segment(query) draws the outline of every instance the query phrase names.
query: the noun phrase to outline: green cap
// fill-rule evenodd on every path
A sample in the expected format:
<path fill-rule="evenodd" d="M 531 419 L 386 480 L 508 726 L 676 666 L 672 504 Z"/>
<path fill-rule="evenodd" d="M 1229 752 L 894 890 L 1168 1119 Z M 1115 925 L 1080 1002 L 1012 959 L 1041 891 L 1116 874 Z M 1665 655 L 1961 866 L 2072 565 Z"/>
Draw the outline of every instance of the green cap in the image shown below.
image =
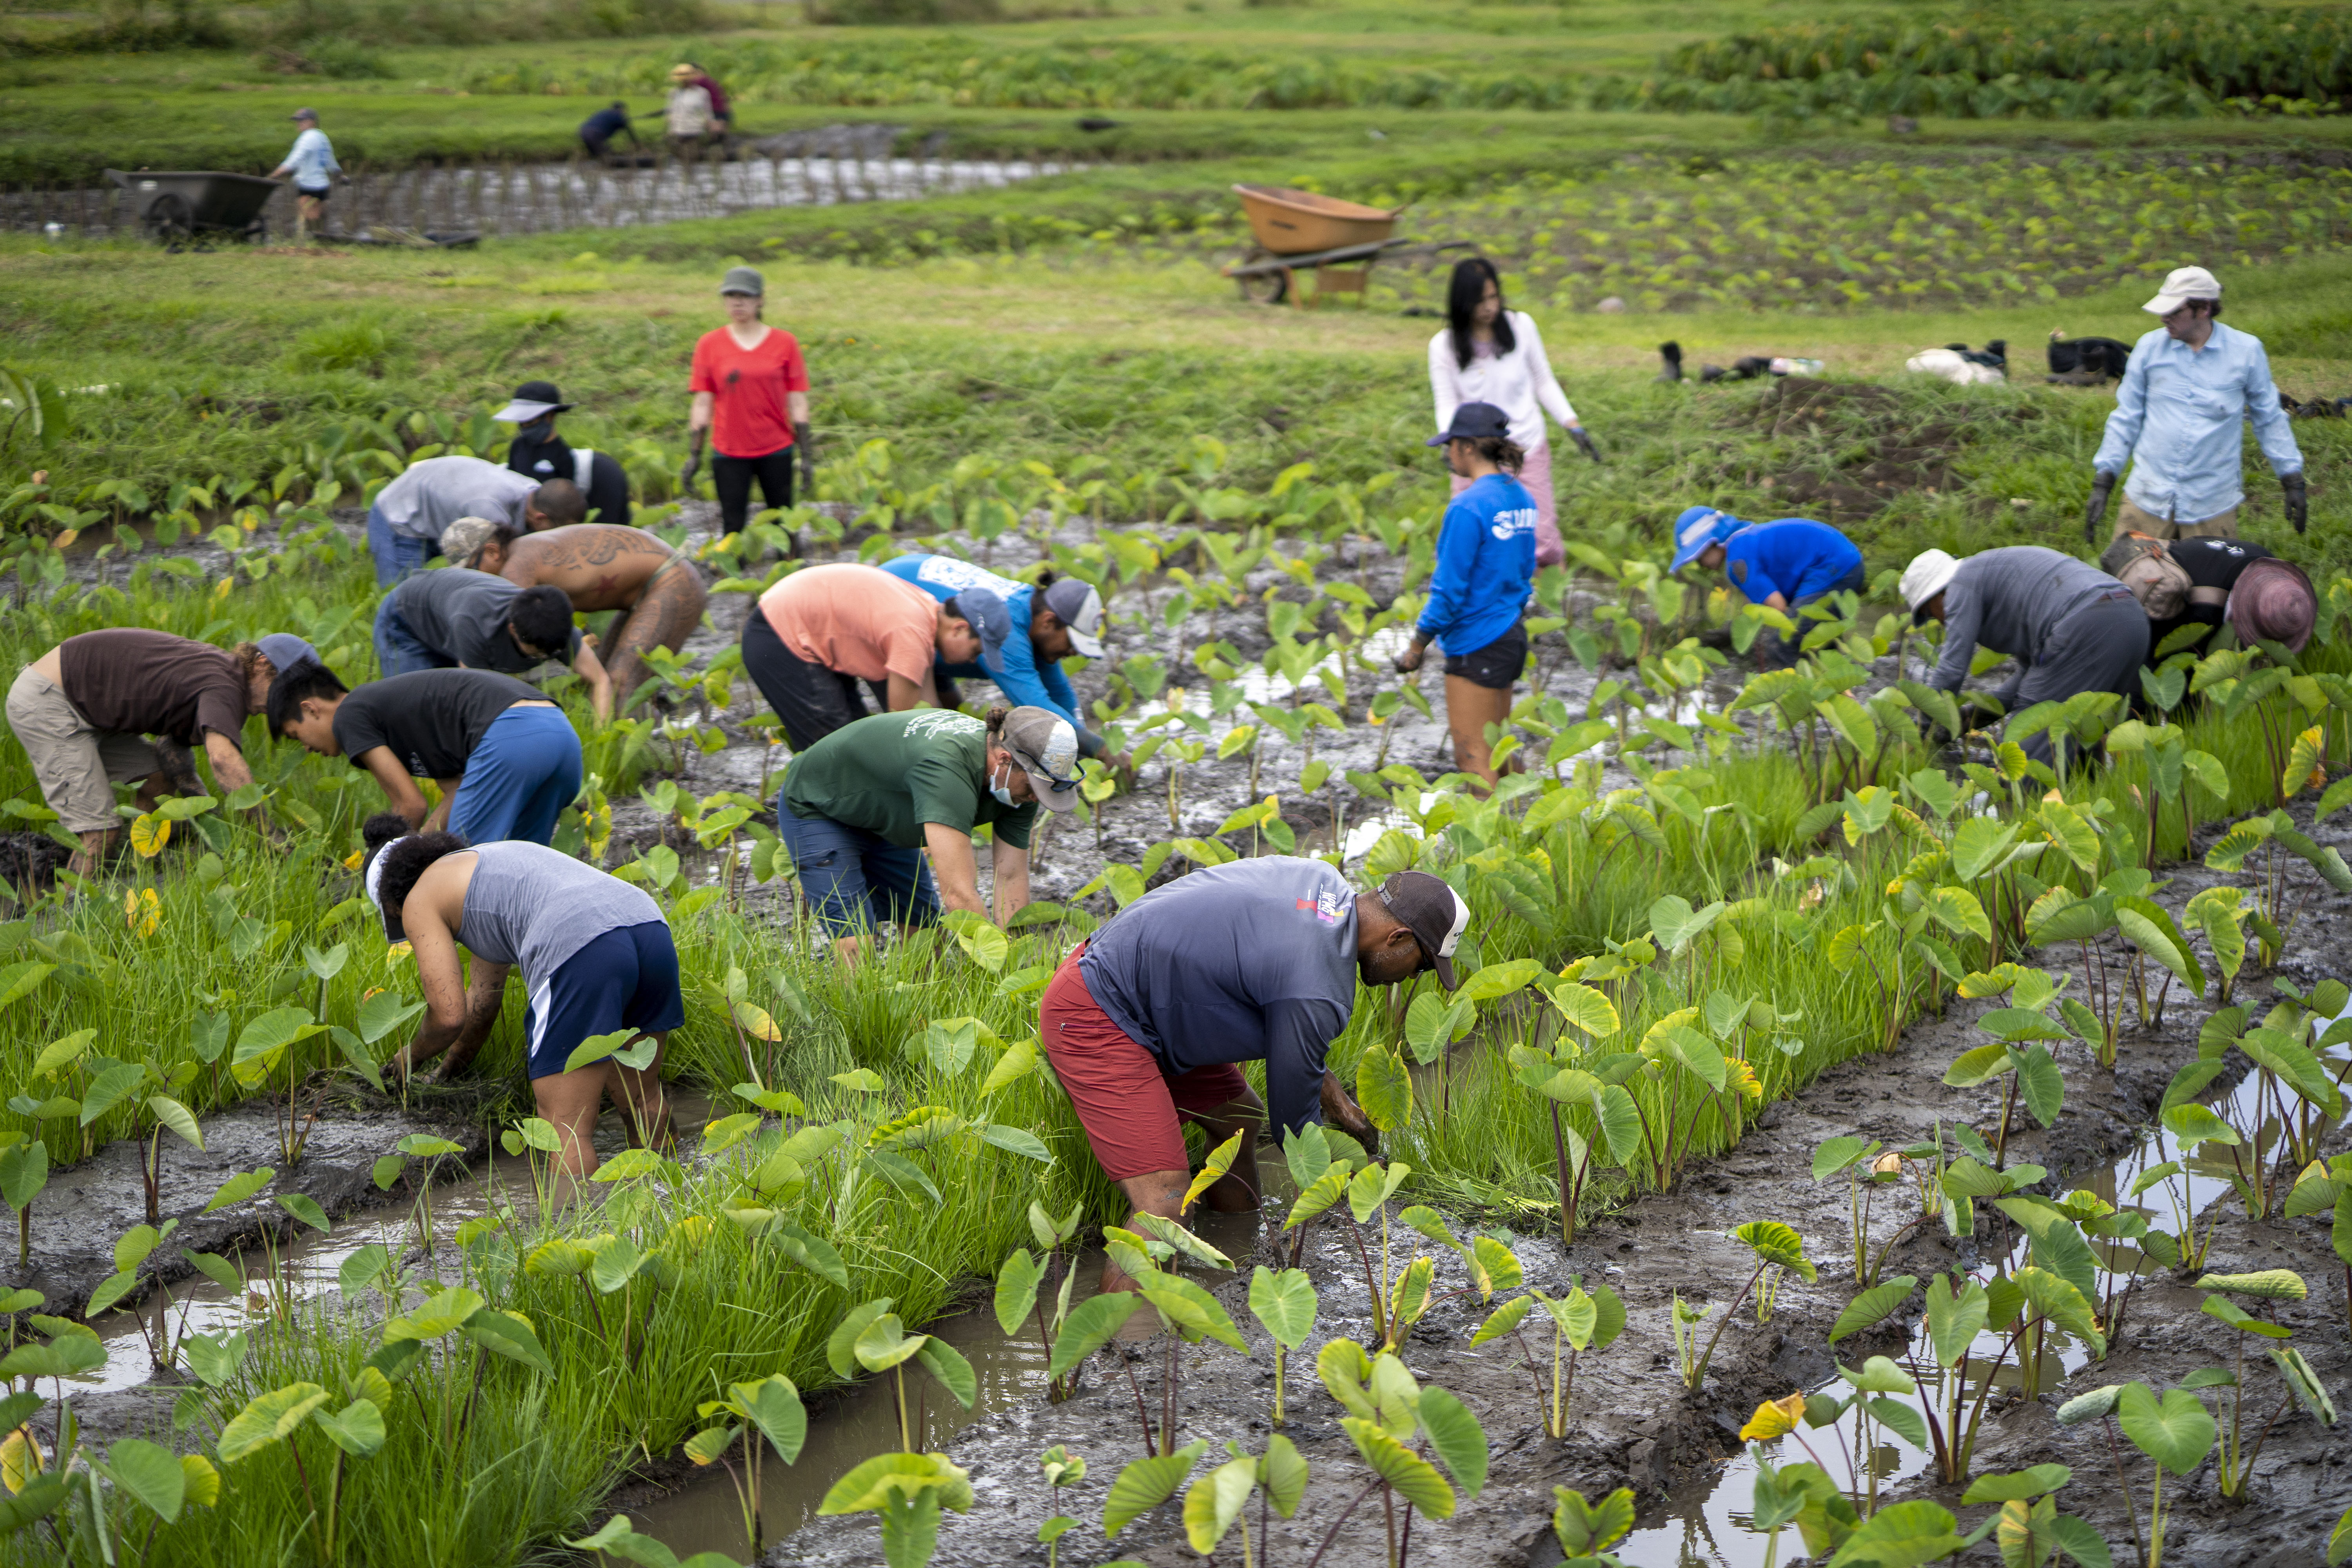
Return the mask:
<path fill-rule="evenodd" d="M 746 266 L 736 266 L 728 269 L 724 276 L 720 290 L 721 295 L 744 295 L 758 298 L 764 296 L 764 283 L 761 274 L 755 268 Z"/>

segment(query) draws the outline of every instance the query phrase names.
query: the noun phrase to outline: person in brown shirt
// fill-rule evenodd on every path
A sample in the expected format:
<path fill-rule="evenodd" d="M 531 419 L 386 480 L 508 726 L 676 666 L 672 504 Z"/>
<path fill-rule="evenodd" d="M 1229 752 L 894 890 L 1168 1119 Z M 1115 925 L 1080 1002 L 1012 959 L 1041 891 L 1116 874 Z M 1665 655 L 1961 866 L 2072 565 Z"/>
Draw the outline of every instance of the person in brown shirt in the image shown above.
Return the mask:
<path fill-rule="evenodd" d="M 684 555 L 647 531 L 624 525 L 586 523 L 521 534 L 480 520 L 466 519 L 451 525 L 443 536 L 443 552 L 453 563 L 502 577 L 521 587 L 555 586 L 567 594 L 575 613 L 623 612 L 603 639 L 606 670 L 622 702 L 651 674 L 641 655 L 658 645 L 675 654 L 702 620 L 708 595 L 698 569 Z"/>
<path fill-rule="evenodd" d="M 162 795 L 203 793 L 186 747 L 204 745 L 220 787 L 230 794 L 253 782 L 241 752 L 241 732 L 247 715 L 262 710 L 277 674 L 305 661 L 319 663 L 317 650 L 299 637 L 279 632 L 228 650 L 158 631 L 131 627 L 100 630 L 68 638 L 19 672 L 5 702 L 8 724 L 27 754 L 47 804 L 82 844 L 68 868 L 78 875 L 89 875 L 121 830 L 111 783 L 139 780 L 138 804 L 150 811 Z"/>

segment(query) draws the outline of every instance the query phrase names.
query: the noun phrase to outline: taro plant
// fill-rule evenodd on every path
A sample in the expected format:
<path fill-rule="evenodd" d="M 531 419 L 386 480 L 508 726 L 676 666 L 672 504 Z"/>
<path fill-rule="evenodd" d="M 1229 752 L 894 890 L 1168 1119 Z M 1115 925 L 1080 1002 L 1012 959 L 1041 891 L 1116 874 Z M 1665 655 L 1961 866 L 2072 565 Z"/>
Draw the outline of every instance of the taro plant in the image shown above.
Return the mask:
<path fill-rule="evenodd" d="M 665 1543 L 654 1537 L 636 1532 L 627 1515 L 614 1515 L 594 1532 L 583 1538 L 565 1540 L 564 1544 L 575 1551 L 598 1552 L 600 1562 L 608 1556 L 646 1568 L 740 1568 L 734 1559 L 718 1552 L 701 1552 L 682 1560 Z"/>
<path fill-rule="evenodd" d="M 2284 1391 L 2259 1432 L 2248 1435 L 2245 1405 L 2245 1344 L 2248 1334 L 2275 1342 L 2288 1338 L 2291 1331 L 2239 1308 L 2232 1296 L 2261 1301 L 2303 1300 L 2309 1294 L 2303 1279 L 2292 1270 L 2281 1268 L 2240 1275 L 2205 1274 L 2196 1285 L 2209 1291 L 2200 1310 L 2237 1331 L 2236 1365 L 2232 1368 L 2206 1368 L 2188 1374 L 2179 1386 L 2186 1389 L 2228 1388 L 2227 1420 L 2221 1432 L 2216 1479 L 2224 1498 L 2242 1498 L 2266 1437 L 2291 1404 L 2302 1407 L 2325 1427 L 2334 1426 L 2336 1413 L 2327 1391 L 2299 1350 L 2275 1343 L 2266 1352 L 2280 1372 Z"/>
<path fill-rule="evenodd" d="M 1560 1568 L 1623 1568 L 1619 1559 L 1606 1551 L 1631 1531 L 1636 1518 L 1633 1491 L 1622 1488 L 1593 1505 L 1581 1493 L 1563 1486 L 1554 1486 L 1556 1505 L 1551 1521 L 1555 1535 L 1566 1557 Z M 1765 1568 L 1771 1568 L 1772 1558 L 1768 1556 Z M 1773 1542 L 1777 1547 L 1777 1527 Z"/>
<path fill-rule="evenodd" d="M 915 1436 L 920 1428 L 920 1408 L 910 1420 L 906 1394 L 905 1363 L 917 1359 L 963 1407 L 970 1408 L 977 1395 L 977 1377 L 968 1360 L 937 1335 L 908 1334 L 901 1321 L 890 1310 L 894 1301 L 886 1296 L 854 1307 L 835 1328 L 826 1343 L 827 1363 L 845 1380 L 861 1367 L 870 1373 L 893 1373 L 902 1455 L 916 1456 Z"/>
<path fill-rule="evenodd" d="M 698 1405 L 698 1418 L 721 1418 L 688 1439 L 684 1452 L 697 1467 L 719 1463 L 726 1468 L 742 1510 L 746 1537 L 756 1558 L 762 1545 L 761 1483 L 764 1456 L 771 1450 L 787 1466 L 796 1462 L 807 1436 L 807 1415 L 796 1386 L 782 1373 L 772 1373 L 765 1379 L 731 1384 L 721 1398 Z M 740 1474 L 727 1458 L 728 1451 L 740 1444 Z"/>
<path fill-rule="evenodd" d="M 1877 1187 L 1900 1181 L 1906 1158 L 1902 1152 L 1884 1152 L 1881 1142 L 1840 1135 L 1824 1141 L 1813 1152 L 1811 1170 L 1816 1184 L 1841 1173 L 1848 1175 L 1853 1268 L 1856 1283 L 1866 1289 L 1874 1284 L 1889 1251 L 1933 1212 L 1924 1207 L 1883 1244 L 1874 1260 L 1868 1247 L 1872 1199 Z"/>
<path fill-rule="evenodd" d="M 1299 1350 L 1311 1333 L 1318 1311 L 1318 1295 L 1306 1271 L 1287 1268 L 1277 1273 L 1259 1264 L 1254 1271 L 1247 1298 L 1250 1309 L 1273 1342 L 1275 1354 L 1275 1391 L 1271 1421 L 1277 1428 L 1285 1424 L 1285 1352 Z"/>
<path fill-rule="evenodd" d="M 1423 1388 L 1403 1363 L 1387 1351 L 1372 1356 L 1353 1340 L 1336 1339 L 1327 1342 L 1318 1358 L 1318 1371 L 1330 1394 L 1349 1412 L 1339 1422 L 1372 1475 L 1330 1525 L 1326 1546 L 1376 1488 L 1381 1494 L 1390 1568 L 1403 1568 L 1409 1559 L 1412 1517 L 1416 1511 L 1435 1520 L 1450 1519 L 1456 1506 L 1455 1487 L 1474 1499 L 1485 1487 L 1490 1450 L 1482 1427 L 1467 1406 L 1444 1388 Z M 1453 1483 L 1411 1446 L 1418 1436 L 1444 1466 Z M 1400 1499 L 1405 1505 L 1401 1538 L 1395 1506 Z"/>
<path fill-rule="evenodd" d="M 1733 1316 L 1769 1268 L 1780 1268 L 1798 1274 L 1810 1282 L 1818 1278 L 1818 1268 L 1804 1256 L 1802 1239 L 1793 1228 L 1774 1221 L 1750 1221 L 1737 1227 L 1731 1235 L 1747 1247 L 1757 1261 L 1747 1281 L 1727 1305 L 1703 1352 L 1696 1349 L 1696 1325 L 1702 1313 L 1692 1312 L 1676 1294 L 1672 1310 L 1681 1374 L 1686 1387 L 1695 1393 L 1700 1388 L 1715 1348 Z"/>
<path fill-rule="evenodd" d="M 1038 1463 L 1049 1487 L 1048 1505 L 1051 1510 L 1063 1489 L 1079 1484 L 1087 1474 L 1087 1462 L 1080 1457 L 1070 1454 L 1063 1445 L 1056 1444 L 1041 1454 Z M 1058 1568 L 1058 1542 L 1061 1537 L 1080 1522 L 1075 1518 L 1055 1512 L 1040 1525 L 1036 1539 L 1048 1547 L 1048 1568 Z"/>
<path fill-rule="evenodd" d="M 1060 1337 L 1072 1314 L 1071 1298 L 1077 1275 L 1066 1252 L 1075 1239 L 1083 1216 L 1084 1204 L 1074 1205 L 1068 1215 L 1056 1219 L 1037 1202 L 1031 1202 L 1027 1219 L 1043 1255 L 1034 1258 L 1026 1248 L 1017 1248 L 1000 1265 L 992 1305 L 1001 1330 L 1009 1337 L 1017 1332 L 1024 1319 L 1034 1318 L 1041 1343 L 1053 1359 Z M 1075 1368 L 1055 1373 L 1048 1381 L 1048 1402 L 1060 1403 L 1075 1394 Z M 1049 1315 L 1045 1307 L 1045 1292 L 1050 1290 L 1055 1304 Z"/>
<path fill-rule="evenodd" d="M 309 1522 L 322 1561 L 337 1563 L 338 1515 L 346 1460 L 371 1458 L 383 1447 L 387 1436 L 383 1413 L 394 1401 L 391 1380 L 376 1366 L 364 1364 L 348 1383 L 341 1409 L 329 1410 L 334 1395 L 314 1383 L 297 1382 L 257 1396 L 223 1427 L 215 1448 L 223 1463 L 231 1465 L 278 1443 L 285 1442 L 312 1514 Z M 322 1507 L 295 1436 L 307 1424 L 325 1436 L 334 1454 Z"/>
<path fill-rule="evenodd" d="M 2146 1568 L 2161 1568 L 2168 1516 L 2162 1502 L 2162 1482 L 2167 1472 L 2182 1479 L 2192 1473 L 2212 1449 L 2217 1435 L 2216 1423 L 2198 1395 L 2184 1386 L 2168 1389 L 2160 1398 L 2146 1384 L 2134 1382 L 2083 1397 L 2089 1402 L 2112 1392 L 2114 1414 L 2126 1436 L 2155 1464 L 2145 1560 Z"/>
<path fill-rule="evenodd" d="M 1204 1557 L 1212 1557 L 1236 1523 L 1241 1527 L 1243 1568 L 1256 1568 L 1269 1544 L 1265 1516 L 1269 1510 L 1287 1521 L 1296 1514 L 1309 1479 L 1308 1464 L 1286 1436 L 1272 1435 L 1263 1455 L 1250 1455 L 1235 1441 L 1226 1443 L 1229 1460 L 1195 1482 L 1186 1494 L 1182 1517 L 1189 1544 Z M 1254 1539 L 1247 1519 L 1248 1505 L 1254 1493 L 1259 1500 L 1259 1527 Z"/>
<path fill-rule="evenodd" d="M 1969 1544 L 1991 1535 L 2006 1564 L 2018 1568 L 2050 1568 L 2062 1555 L 2082 1568 L 2105 1568 L 2113 1560 L 2107 1545 L 2095 1528 L 2079 1516 L 2058 1512 L 2055 1493 L 2071 1482 L 2073 1473 L 2068 1466 L 2042 1462 L 2020 1472 L 1976 1478 L 1961 1500 L 1964 1505 L 2000 1504 L 1999 1510 L 1966 1540 Z"/>
<path fill-rule="evenodd" d="M 1549 1397 L 1546 1397 L 1539 1383 L 1537 1389 L 1546 1435 L 1557 1439 L 1569 1436 L 1568 1421 L 1578 1360 L 1583 1352 L 1605 1350 L 1622 1331 L 1627 1319 L 1622 1300 L 1606 1283 L 1597 1283 L 1590 1294 L 1573 1281 L 1566 1296 L 1555 1299 L 1538 1290 L 1516 1300 L 1521 1303 L 1532 1300 L 1539 1304 L 1554 1326 Z M 1520 1348 L 1533 1375 L 1536 1363 L 1520 1339 Z"/>
<path fill-rule="evenodd" d="M 16 1140 L 0 1150 L 0 1196 L 15 1213 L 18 1223 L 20 1268 L 29 1262 L 33 1204 L 47 1184 L 49 1166 L 46 1144 L 37 1139 L 26 1140 L 22 1133 L 10 1133 Z"/>
<path fill-rule="evenodd" d="M 2040 1389 L 2042 1333 L 2051 1328 L 2072 1335 L 2103 1358 L 2107 1345 L 2083 1289 L 2048 1268 L 2029 1265 L 1983 1283 L 1955 1274 L 1931 1277 L 1925 1290 L 1927 1365 L 1920 1359 L 1921 1340 L 1906 1350 L 1906 1370 L 1923 1391 L 1933 1391 L 1923 1404 L 1928 1447 L 1941 1478 L 1949 1485 L 1966 1481 L 1981 1421 L 2002 1365 L 2016 1355 L 2029 1390 Z M 1975 1352 L 1977 1337 L 1988 1331 L 2000 1337 L 2000 1348 L 1989 1358 Z"/>
<path fill-rule="evenodd" d="M 1158 1315 L 1164 1342 L 1160 1431 L 1156 1442 L 1131 1363 L 1121 1357 L 1136 1402 L 1147 1453 L 1164 1457 L 1174 1453 L 1181 1367 L 1180 1345 L 1212 1338 L 1245 1355 L 1247 1344 L 1222 1304 L 1200 1284 L 1161 1267 L 1181 1253 L 1214 1267 L 1231 1268 L 1231 1261 L 1178 1224 L 1155 1215 L 1142 1215 L 1149 1236 L 1115 1226 L 1104 1229 L 1106 1249 L 1112 1260 L 1137 1282 L 1137 1290 L 1125 1294 L 1127 1307 L 1088 1315 L 1087 1338 L 1104 1331 L 1106 1343 L 1129 1314 L 1147 1307 Z"/>

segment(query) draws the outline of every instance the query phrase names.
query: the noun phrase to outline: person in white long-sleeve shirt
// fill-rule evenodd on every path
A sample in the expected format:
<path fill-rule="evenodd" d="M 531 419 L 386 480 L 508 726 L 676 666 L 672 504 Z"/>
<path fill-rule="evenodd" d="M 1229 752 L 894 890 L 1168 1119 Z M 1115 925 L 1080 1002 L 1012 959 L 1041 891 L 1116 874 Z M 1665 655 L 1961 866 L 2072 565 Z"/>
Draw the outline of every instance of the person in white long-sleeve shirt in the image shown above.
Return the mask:
<path fill-rule="evenodd" d="M 1437 428 L 1449 428 L 1456 407 L 1465 403 L 1486 403 L 1504 409 L 1510 421 L 1509 440 L 1526 454 L 1517 479 L 1535 500 L 1538 513 L 1537 563 L 1539 567 L 1558 563 L 1564 558 L 1545 420 L 1548 412 L 1596 462 L 1599 457 L 1549 364 L 1538 327 L 1528 314 L 1505 309 L 1498 271 L 1486 258 L 1471 258 L 1455 265 L 1449 288 L 1449 325 L 1430 342 L 1429 363 Z M 1470 482 L 1456 475 L 1452 492 L 1458 497 Z"/>

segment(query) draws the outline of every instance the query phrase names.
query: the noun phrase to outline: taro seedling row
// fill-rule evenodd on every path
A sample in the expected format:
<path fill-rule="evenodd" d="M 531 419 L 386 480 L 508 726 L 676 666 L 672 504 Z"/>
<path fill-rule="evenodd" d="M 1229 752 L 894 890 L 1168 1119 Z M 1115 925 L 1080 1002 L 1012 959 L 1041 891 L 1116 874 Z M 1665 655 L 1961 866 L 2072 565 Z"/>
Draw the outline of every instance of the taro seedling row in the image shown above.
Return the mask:
<path fill-rule="evenodd" d="M 1384 1162 L 1335 1145 L 1286 1151 L 1302 1191 L 1287 1228 L 1345 1224 L 1365 1271 L 1378 1341 L 1318 1364 L 1371 1479 L 1348 1481 L 1404 1533 L 1482 1485 L 1484 1439 L 1387 1354 L 1426 1309 L 1442 1252 L 1507 1314 L 1517 1266 L 1400 1194 L 1497 1211 L 1567 1237 L 1591 1208 L 1675 1179 L 1827 1063 L 1889 1045 L 1906 1019 L 1961 995 L 2009 994 L 1989 1046 L 1954 1064 L 1955 1082 L 2007 1079 L 2004 1114 L 2050 1120 L 2053 1051 L 2078 1048 L 2106 1063 L 2178 988 L 2201 996 L 2285 944 L 2314 880 L 2352 889 L 2352 875 L 2286 808 L 2324 785 L 2323 816 L 2352 792 L 2324 781 L 2351 705 L 2333 643 L 2292 662 L 2238 649 L 2175 661 L 2151 679 L 2155 724 L 2096 700 L 2036 710 L 1954 770 L 1935 763 L 1921 729 L 1973 730 L 1949 698 L 1871 672 L 1914 635 L 1850 601 L 1831 605 L 1799 670 L 1732 687 L 1697 631 L 1727 613 L 1639 561 L 1580 552 L 1583 598 L 1557 573 L 1540 589 L 1565 657 L 1612 666 L 1579 714 L 1541 691 L 1515 710 L 1505 744 L 1528 765 L 1487 801 L 1398 762 L 1335 773 L 1311 754 L 1314 731 L 1388 721 L 1420 695 L 1391 682 L 1366 700 L 1344 673 L 1402 615 L 1429 549 L 1427 521 L 1350 510 L 1297 477 L 1282 488 L 1297 530 L 1215 531 L 1216 494 L 1196 490 L 1189 531 L 1064 543 L 1054 516 L 979 513 L 975 553 L 1024 531 L 1054 563 L 1099 581 L 1118 612 L 1183 636 L 1195 610 L 1264 620 L 1259 659 L 1213 635 L 1168 661 L 1131 657 L 1108 679 L 1095 713 L 1152 763 L 1213 747 L 1269 798 L 1101 868 L 1090 889 L 1122 905 L 1172 860 L 1209 864 L 1259 847 L 1314 850 L 1279 813 L 1283 795 L 1350 797 L 1395 821 L 1365 855 L 1369 875 L 1415 863 L 1454 880 L 1478 917 L 1465 990 L 1366 1004 L 1334 1056 L 1384 1131 Z M 327 1560 L 416 1561 L 427 1540 L 481 1563 L 586 1525 L 612 1457 L 669 1453 L 746 1467 L 761 1441 L 787 1458 L 801 1389 L 865 1369 L 969 1401 L 969 1369 L 915 1327 L 1029 1237 L 1043 1292 L 1085 1217 L 1117 1218 L 1038 1063 L 1030 1009 L 1083 910 L 1045 908 L 1010 934 L 959 921 L 847 978 L 799 955 L 745 899 L 791 868 L 750 816 L 764 802 L 695 798 L 654 781 L 730 708 L 727 657 L 661 674 L 684 702 L 593 739 L 692 852 L 737 844 L 715 880 L 690 879 L 667 841 L 619 865 L 662 897 L 682 934 L 698 1023 L 679 1037 L 680 1067 L 736 1098 L 692 1173 L 650 1154 L 611 1163 L 606 1203 L 552 1222 L 494 1213 L 413 1272 L 370 1254 L 344 1282 L 383 1301 L 378 1324 L 305 1310 L 245 1336 L 196 1336 L 168 1353 L 195 1381 L 178 1426 L 208 1460 L 121 1445 L 74 1458 L 68 1385 L 96 1343 L 64 1315 L 90 1304 L 21 1302 L 18 1420 L 54 1404 L 57 1437 L 21 1507 L 51 1548 L 151 1534 L 157 1561 L 310 1553 Z M 8 928 L 5 1038 L 20 1089 L 0 1188 L 37 1226 L 41 1175 L 102 1136 L 202 1133 L 187 1111 L 251 1092 L 283 1099 L 289 1166 L 323 1072 L 370 1073 L 413 1005 L 400 959 L 369 944 L 343 859 L 364 806 L 313 760 L 259 746 L 258 801 L 185 801 L 135 821 L 126 901 L 45 902 Z M 132 614 L 212 637 L 355 619 L 366 595 L 326 534 L 283 553 L 240 548 L 248 593 L 65 588 L 16 618 L 25 643 Z M 2339 1178 L 2315 1158 L 2334 1086 L 2315 1002 L 2220 1040 L 2261 1064 L 2287 1137 L 2229 1156 L 2256 1213 Z M 1139 1383 L 1141 1471 L 1124 1503 L 1172 1495 L 1196 1458 L 1171 1431 L 1185 1342 L 1234 1331 L 1181 1267 L 1221 1263 L 1185 1230 L 1110 1235 L 1168 1335 L 1157 1423 Z M 828 1500 L 919 1546 L 970 1493 L 944 1458 L 882 1455 Z M 2063 1230 L 2098 1215 L 2042 1222 L 2014 1301 L 1986 1285 L 1984 1332 L 2090 1323 Z M 2261 806 L 2211 847 L 2208 863 L 2250 877 L 2238 896 L 2168 906 L 2149 868 L 2176 806 L 2200 822 Z M 1927 1152 L 1923 1204 L 1966 1235 L 1978 1200 L 2037 1203 L 1992 1144 Z M 1232 1455 L 1186 1522 L 1222 1536 L 1255 1497 L 1288 1513 L 1306 1484 L 1278 1447 Z M 1614 1337 L 1605 1296 L 1550 1300 L 1547 1423 L 1569 1420 L 1576 1362 Z M 1012 1318 L 1044 1321 L 1064 1371 L 1117 1330 L 1117 1307 L 1016 1300 Z M 1828 1531 L 1876 1529 L 1875 1498 L 1780 1471 Z M 2086 779 L 2028 763 L 2015 736 L 2043 725 L 2116 761 Z M 95 999 L 126 988 L 143 943 L 180 974 L 127 1029 Z M 163 1224 L 123 1236 L 110 1300 L 146 1288 L 172 1250 Z M 1335 564 L 1371 546 L 1403 563 L 1404 600 L 1386 609 Z M 565 825 L 576 849 L 604 851 L 618 771 L 604 773 Z M 1792 1237 L 1759 1221 L 1752 1290 L 1811 1264 Z M 1619 1507 L 1561 1501 L 1561 1535 L 1604 1547 Z M 1297 1290 L 1272 1273 L 1263 1315 L 1295 1343 Z M 1685 1336 L 1694 1387 L 1727 1316 Z M 736 590 L 753 536 L 710 555 Z M 2195 1126 L 2200 1159 L 2250 1142 Z M 2019 970 L 2029 943 L 2080 969 Z M 1168 663 L 1198 674 L 1181 707 L 1169 700 Z M 1864 1367 L 1853 1395 L 1884 1399 L 1890 1373 Z M 1738 649 L 1769 616 L 1728 616 Z"/>

